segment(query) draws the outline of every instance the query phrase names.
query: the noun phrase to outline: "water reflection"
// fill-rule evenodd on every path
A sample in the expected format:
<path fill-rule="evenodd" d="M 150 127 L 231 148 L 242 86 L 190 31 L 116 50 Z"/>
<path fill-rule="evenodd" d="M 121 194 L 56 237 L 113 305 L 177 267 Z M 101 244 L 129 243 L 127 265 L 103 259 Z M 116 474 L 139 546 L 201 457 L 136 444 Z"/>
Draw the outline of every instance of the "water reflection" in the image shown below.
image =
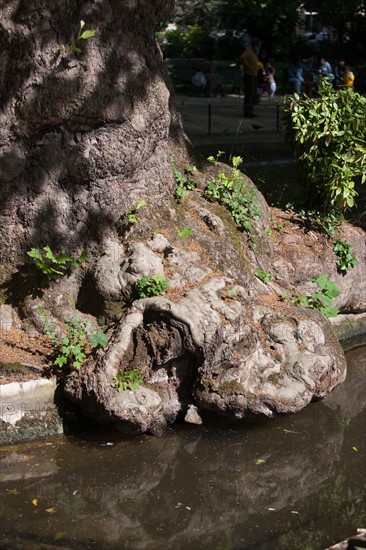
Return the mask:
<path fill-rule="evenodd" d="M 1 548 L 39 548 L 42 542 L 58 548 L 80 548 L 169 549 L 208 548 L 216 550 L 250 548 L 273 549 L 324 548 L 328 543 L 340 540 L 357 528 L 362 516 L 365 474 L 364 467 L 365 383 L 366 362 L 365 347 L 349 352 L 350 372 L 346 382 L 324 401 L 312 404 L 299 414 L 253 424 L 224 426 L 220 420 L 207 427 L 183 426 L 169 432 L 161 439 L 146 436 L 131 440 L 114 435 L 61 438 L 0 449 L 1 468 L 2 526 L 5 534 L 1 540 Z"/>

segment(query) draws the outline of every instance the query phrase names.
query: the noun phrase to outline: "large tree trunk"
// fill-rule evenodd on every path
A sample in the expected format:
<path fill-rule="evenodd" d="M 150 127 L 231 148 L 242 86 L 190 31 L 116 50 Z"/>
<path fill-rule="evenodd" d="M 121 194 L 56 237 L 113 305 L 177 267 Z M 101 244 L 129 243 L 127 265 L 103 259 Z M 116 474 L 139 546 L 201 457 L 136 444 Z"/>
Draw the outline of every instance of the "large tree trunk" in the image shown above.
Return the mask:
<path fill-rule="evenodd" d="M 19 259 L 19 254 L 31 246 L 45 243 L 66 248 L 70 251 L 80 249 L 92 240 L 99 243 L 111 232 L 115 232 L 118 223 L 137 198 L 149 197 L 151 202 L 158 204 L 169 196 L 172 179 L 168 177 L 168 138 L 172 118 L 170 110 L 170 95 L 160 53 L 154 39 L 154 32 L 161 18 L 169 12 L 174 2 L 164 0 L 128 1 L 108 0 L 93 2 L 78 0 L 48 2 L 36 0 L 31 2 L 6 1 L 2 8 L 1 27 L 0 89 L 2 106 L 0 136 L 2 151 L 0 168 L 2 217 L 1 250 L 6 265 Z M 95 37 L 76 43 L 83 51 L 78 56 L 68 48 L 75 45 L 81 19 L 86 22 L 85 28 L 96 30 Z"/>
<path fill-rule="evenodd" d="M 273 272 L 284 287 L 296 281 L 296 267 L 284 260 L 265 232 L 270 220 L 269 208 L 250 180 L 246 181 L 262 211 L 262 219 L 254 223 L 255 252 L 245 233 L 239 232 L 225 208 L 207 201 L 203 196 L 204 181 L 218 169 L 194 154 L 171 102 L 171 89 L 154 36 L 159 21 L 168 14 L 174 2 L 165 0 L 101 0 L 92 3 L 81 0 L 28 1 L 4 0 L 0 26 L 1 54 L 0 62 L 1 120 L 0 132 L 1 220 L 0 250 L 2 261 L 1 277 L 10 303 L 19 310 L 24 328 L 43 326 L 39 305 L 54 323 L 63 322 L 75 304 L 80 316 L 88 314 L 107 324 L 111 339 L 107 350 L 89 359 L 79 371 L 70 372 L 65 379 L 65 392 L 87 415 L 127 432 L 158 431 L 181 415 L 198 422 L 194 406 L 244 419 L 249 413 L 272 415 L 277 412 L 293 412 L 328 392 L 345 377 L 344 355 L 328 321 L 320 313 L 282 304 L 277 298 L 282 289 L 277 284 L 267 287 L 253 275 L 257 266 Z M 18 287 L 27 281 L 26 250 L 46 245 L 75 255 L 87 248 L 89 255 L 87 263 L 51 283 L 44 291 Z M 132 301 L 134 284 L 143 275 L 163 274 L 170 280 L 167 296 Z M 173 197 L 176 184 L 170 164 L 171 156 L 182 172 L 188 164 L 196 163 L 200 171 L 196 177 L 197 189 L 179 204 Z M 360 261 L 357 273 L 338 305 L 357 311 L 365 310 L 364 298 L 356 283 L 365 273 Z M 114 385 L 116 372 L 131 371 L 139 366 L 145 379 L 139 390 L 118 392 Z M 76 42 L 81 19 L 97 34 L 88 40 Z M 138 199 L 146 200 L 135 226 L 128 223 L 128 215 Z M 186 225 L 193 228 L 192 236 L 185 241 L 177 239 L 176 233 Z M 325 244 L 318 260 L 330 263 L 331 252 Z M 77 45 L 83 51 L 78 55 L 69 47 Z M 352 240 L 361 242 L 362 236 L 355 233 Z M 304 256 L 297 261 L 304 268 Z"/>

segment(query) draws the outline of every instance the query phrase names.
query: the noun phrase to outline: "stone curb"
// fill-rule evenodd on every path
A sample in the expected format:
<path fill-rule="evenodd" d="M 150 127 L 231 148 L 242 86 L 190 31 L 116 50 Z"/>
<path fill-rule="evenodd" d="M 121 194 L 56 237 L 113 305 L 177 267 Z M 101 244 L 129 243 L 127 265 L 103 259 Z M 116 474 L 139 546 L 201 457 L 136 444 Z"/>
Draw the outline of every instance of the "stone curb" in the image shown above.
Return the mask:
<path fill-rule="evenodd" d="M 13 382 L 8 384 L 0 385 L 0 444 L 8 444 L 26 440 L 60 434 L 63 434 L 63 423 L 58 410 L 54 402 L 54 398 L 56 389 L 56 380 L 38 379 L 24 382 Z"/>
<path fill-rule="evenodd" d="M 25 415 L 29 412 L 39 412 L 43 409 L 49 406 L 54 406 L 54 395 L 56 388 L 56 380 L 40 379 L 23 382 L 16 382 L 0 385 L 0 419 L 4 422 L 14 425 Z"/>
<path fill-rule="evenodd" d="M 359 314 L 342 314 L 330 319 L 332 325 L 337 336 L 341 342 L 357 336 L 366 335 L 366 312 Z"/>

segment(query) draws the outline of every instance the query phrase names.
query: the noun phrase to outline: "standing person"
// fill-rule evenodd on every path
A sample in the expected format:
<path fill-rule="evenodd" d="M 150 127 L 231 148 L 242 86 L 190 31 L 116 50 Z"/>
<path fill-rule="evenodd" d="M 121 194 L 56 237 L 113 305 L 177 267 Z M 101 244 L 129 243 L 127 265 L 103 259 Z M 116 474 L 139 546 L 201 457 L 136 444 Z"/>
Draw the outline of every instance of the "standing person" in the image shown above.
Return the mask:
<path fill-rule="evenodd" d="M 353 89 L 355 77 L 353 72 L 349 66 L 345 64 L 345 68 L 343 76 L 343 86 L 346 88 L 351 88 Z"/>
<path fill-rule="evenodd" d="M 246 48 L 237 63 L 242 66 L 244 87 L 244 117 L 251 118 L 259 116 L 253 113 L 253 107 L 256 101 L 258 81 L 258 55 L 261 45 L 261 40 L 252 37 L 250 47 Z"/>
<path fill-rule="evenodd" d="M 266 69 L 266 78 L 268 85 L 268 92 L 271 98 L 275 95 L 276 89 L 276 84 L 274 76 L 275 74 L 275 70 L 270 64 Z"/>
<path fill-rule="evenodd" d="M 293 85 L 294 92 L 300 95 L 301 91 L 301 87 L 304 82 L 303 69 L 301 65 L 300 58 L 296 57 L 298 58 L 294 58 L 288 68 L 288 78 L 289 82 Z"/>

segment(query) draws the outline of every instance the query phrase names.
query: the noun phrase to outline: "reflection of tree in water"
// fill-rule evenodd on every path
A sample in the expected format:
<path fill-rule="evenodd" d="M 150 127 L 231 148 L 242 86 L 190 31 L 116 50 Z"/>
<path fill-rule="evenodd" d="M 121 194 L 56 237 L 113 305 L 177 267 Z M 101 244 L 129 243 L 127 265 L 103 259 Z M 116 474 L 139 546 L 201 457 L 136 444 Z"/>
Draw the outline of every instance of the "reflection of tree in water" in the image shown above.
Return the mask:
<path fill-rule="evenodd" d="M 360 487 L 355 487 L 351 489 L 349 485 L 349 479 L 342 475 L 338 475 L 334 484 L 328 484 L 320 489 L 318 493 L 318 506 L 317 515 L 326 518 L 337 518 L 337 531 L 341 533 L 356 534 L 358 528 L 364 524 L 364 514 L 365 490 Z M 288 532 L 280 537 L 279 542 L 279 547 L 284 550 L 317 550 L 320 548 L 326 548 L 331 543 L 339 542 L 335 534 L 334 529 L 327 529 L 326 521 L 323 529 L 319 529 L 319 526 L 314 520 L 304 526 L 300 526 L 295 529 L 289 524 Z M 340 535 L 339 538 L 344 538 L 344 535 Z"/>
<path fill-rule="evenodd" d="M 191 540 L 192 547 L 225 547 L 228 534 L 223 534 L 229 525 L 233 532 L 245 529 L 250 535 L 254 519 L 268 529 L 267 508 L 286 509 L 313 492 L 315 488 L 333 474 L 343 438 L 343 432 L 338 422 L 332 421 L 333 412 L 325 407 L 315 435 L 310 427 L 315 415 L 311 410 L 297 419 L 295 433 L 284 430 L 292 427 L 286 418 L 270 423 L 238 429 L 201 429 L 197 432 L 189 431 L 167 436 L 162 439 L 147 439 L 141 444 L 120 442 L 112 448 L 92 449 L 76 445 L 60 446 L 56 461 L 59 471 L 53 479 L 53 494 L 48 498 L 59 515 L 58 530 L 68 532 L 67 538 L 77 538 L 80 547 L 91 538 L 107 548 L 117 544 L 124 548 L 135 548 L 138 544 L 151 548 L 173 548 Z M 34 517 L 24 521 L 24 529 L 34 530 Z M 93 467 L 88 466 L 93 455 Z M 258 457 L 266 462 L 258 464 Z"/>
<path fill-rule="evenodd" d="M 323 401 L 323 405 L 330 408 L 337 413 L 335 417 L 344 431 L 345 436 L 338 463 L 348 465 L 332 479 L 318 489 L 314 517 L 322 517 L 325 528 L 319 530 L 319 522 L 313 520 L 294 528 L 290 526 L 286 535 L 281 536 L 279 543 L 281 549 L 286 550 L 303 549 L 306 540 L 306 549 L 313 550 L 326 547 L 356 533 L 358 528 L 364 526 L 364 515 L 366 495 L 365 488 L 365 472 L 364 465 L 354 468 L 355 461 L 361 463 L 365 460 L 365 449 L 364 436 L 366 399 L 365 394 L 366 359 L 365 348 L 359 347 L 347 352 L 348 371 L 346 381 Z M 336 521 L 330 529 L 330 523 L 335 517 Z"/>
<path fill-rule="evenodd" d="M 147 437 L 131 440 L 119 440 L 112 446 L 103 446 L 71 438 L 69 444 L 56 446 L 51 455 L 54 475 L 49 475 L 49 464 L 44 460 L 47 447 L 32 449 L 32 463 L 42 463 L 48 476 L 21 480 L 27 497 L 22 504 L 24 533 L 31 533 L 39 541 L 53 541 L 54 532 L 65 532 L 63 542 L 83 548 L 89 547 L 91 540 L 105 549 L 142 547 L 152 549 L 191 548 L 230 549 L 245 544 L 252 545 L 261 540 L 276 540 L 274 548 L 289 549 L 320 548 L 341 539 L 361 525 L 364 495 L 363 491 L 362 446 L 357 436 L 363 434 L 365 412 L 354 416 L 349 425 L 341 420 L 349 409 L 332 410 L 326 400 L 312 405 L 297 415 L 239 427 L 220 424 L 209 428 L 183 429 L 180 433 L 170 432 L 160 439 Z M 29 503 L 37 493 L 40 507 L 53 506 L 56 510 L 45 527 L 44 516 L 33 514 Z M 347 381 L 343 386 L 343 403 L 352 398 L 354 372 L 358 372 L 360 361 L 354 356 L 355 371 L 351 367 Z M 10 514 L 8 524 L 3 526 L 8 533 L 15 529 Z M 15 514 L 20 514 L 13 496 L 7 499 L 7 504 L 16 508 Z M 357 453 L 351 449 L 355 444 L 359 447 Z M 19 460 L 13 468 L 19 472 Z M 291 515 L 292 510 L 298 511 L 298 515 Z"/>
<path fill-rule="evenodd" d="M 330 395 L 324 401 L 325 404 L 339 413 L 344 421 L 349 421 L 360 413 L 366 406 L 366 394 L 365 390 L 366 380 L 366 354 L 362 352 L 362 348 L 358 347 L 347 352 L 347 359 L 349 367 L 347 373 L 346 381 L 341 385 L 334 389 Z"/>

